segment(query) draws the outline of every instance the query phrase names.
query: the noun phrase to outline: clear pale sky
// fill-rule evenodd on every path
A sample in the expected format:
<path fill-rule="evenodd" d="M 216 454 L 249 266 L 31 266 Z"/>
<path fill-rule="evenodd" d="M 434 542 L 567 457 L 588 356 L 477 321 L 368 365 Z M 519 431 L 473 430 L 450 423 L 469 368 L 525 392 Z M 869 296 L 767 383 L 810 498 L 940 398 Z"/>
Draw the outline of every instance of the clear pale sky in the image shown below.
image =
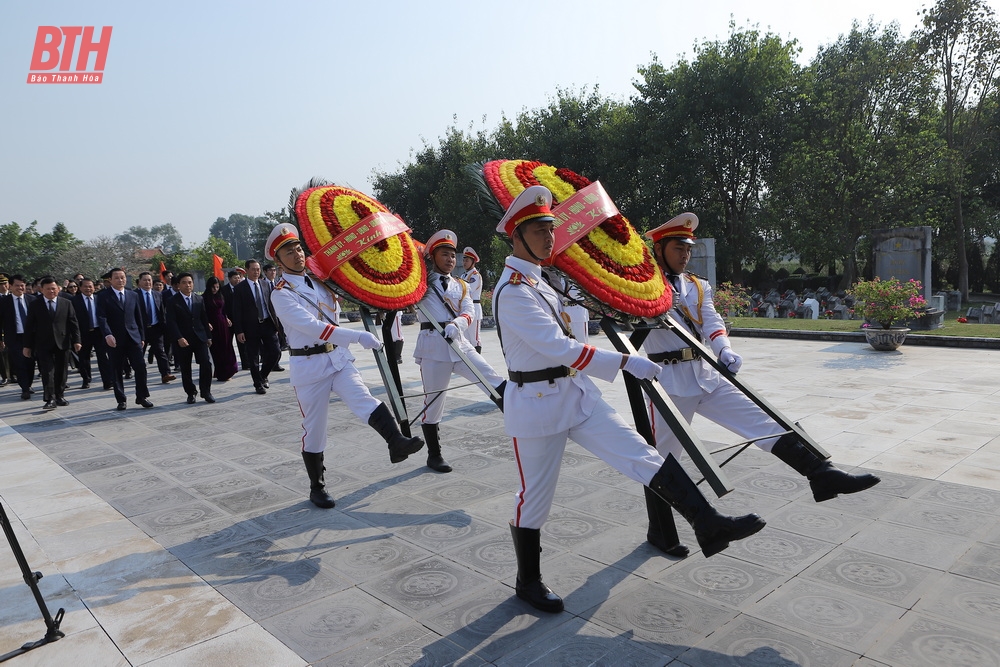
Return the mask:
<path fill-rule="evenodd" d="M 501 118 L 546 105 L 557 86 L 574 91 L 597 85 L 602 94 L 625 100 L 632 94 L 638 67 L 649 63 L 654 53 L 667 65 L 690 55 L 695 42 L 727 38 L 730 21 L 799 40 L 803 64 L 857 22 L 898 23 L 906 36 L 916 27 L 927 0 L 840 0 L 836 2 L 703 0 L 692 2 L 641 0 L 400 1 L 173 2 L 5 0 L 0 10 L 0 223 L 37 221 L 43 233 L 60 221 L 82 240 L 118 233 L 133 225 L 174 224 L 188 245 L 203 242 L 214 219 L 236 212 L 254 215 L 285 206 L 290 189 L 314 175 L 370 192 L 373 171 L 396 171 L 424 141 L 435 145 L 448 126 L 494 128 Z M 30 85 L 26 83 L 36 32 L 39 25 L 114 27 L 102 85 Z"/>

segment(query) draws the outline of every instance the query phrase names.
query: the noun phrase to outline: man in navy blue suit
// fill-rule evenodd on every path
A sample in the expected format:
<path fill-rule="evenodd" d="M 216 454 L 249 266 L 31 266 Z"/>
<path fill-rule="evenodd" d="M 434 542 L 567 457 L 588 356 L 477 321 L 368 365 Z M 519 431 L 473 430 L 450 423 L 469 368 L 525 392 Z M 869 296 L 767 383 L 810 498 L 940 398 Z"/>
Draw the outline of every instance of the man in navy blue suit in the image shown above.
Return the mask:
<path fill-rule="evenodd" d="M 98 321 L 108 347 L 112 368 L 113 387 L 118 410 L 125 410 L 127 406 L 123 383 L 124 365 L 127 359 L 134 372 L 136 389 L 136 404 L 146 408 L 155 407 L 149 400 L 146 367 L 142 354 L 145 325 L 138 296 L 134 291 L 125 289 L 127 281 L 125 269 L 115 268 L 110 273 L 111 287 L 98 293 L 97 306 Z"/>
<path fill-rule="evenodd" d="M 89 278 L 81 278 L 79 282 L 80 291 L 71 300 L 74 306 L 81 332 L 81 341 L 82 345 L 79 355 L 79 369 L 82 381 L 82 389 L 88 389 L 92 381 L 91 353 L 96 357 L 100 376 L 105 390 L 112 389 L 111 369 L 103 334 L 98 324 L 96 298 L 94 281 Z"/>
<path fill-rule="evenodd" d="M 10 279 L 10 295 L 0 302 L 0 347 L 7 350 L 12 372 L 21 387 L 21 400 L 29 400 L 33 391 L 31 387 L 35 370 L 35 358 L 27 358 L 22 355 L 24 327 L 27 317 L 27 307 L 35 297 L 25 293 L 26 283 L 22 275 L 12 275 Z"/>
<path fill-rule="evenodd" d="M 152 290 L 153 281 L 151 272 L 145 271 L 139 274 L 138 285 L 135 291 L 143 308 L 143 318 L 146 325 L 144 338 L 147 348 L 156 359 L 163 385 L 177 378 L 171 372 L 168 352 L 174 339 L 169 335 L 169 331 L 165 321 L 165 305 L 161 293 Z"/>
<path fill-rule="evenodd" d="M 191 273 L 179 273 L 178 278 L 178 292 L 166 303 L 167 322 L 170 332 L 178 346 L 177 354 L 181 369 L 183 386 L 187 394 L 187 403 L 195 404 L 198 391 L 195 387 L 192 376 L 192 357 L 196 360 L 199 366 L 199 388 L 203 399 L 210 404 L 216 402 L 211 393 L 212 365 L 209 349 L 212 343 L 211 329 L 201 295 L 193 293 L 194 283 Z"/>

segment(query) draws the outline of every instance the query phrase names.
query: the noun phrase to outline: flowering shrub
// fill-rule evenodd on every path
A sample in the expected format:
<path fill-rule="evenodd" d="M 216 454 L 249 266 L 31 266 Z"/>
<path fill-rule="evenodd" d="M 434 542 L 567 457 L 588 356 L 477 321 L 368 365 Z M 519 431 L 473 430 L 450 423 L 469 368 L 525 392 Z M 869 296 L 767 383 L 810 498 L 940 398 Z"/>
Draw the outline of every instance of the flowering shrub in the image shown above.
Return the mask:
<path fill-rule="evenodd" d="M 849 292 L 857 301 L 856 308 L 860 308 L 861 313 L 865 320 L 876 323 L 884 329 L 890 329 L 894 323 L 901 322 L 905 323 L 916 316 L 917 311 L 926 308 L 927 303 L 922 294 L 923 288 L 919 280 L 911 280 L 902 282 L 895 278 L 884 280 L 877 278 L 870 281 L 861 281 L 855 284 Z"/>
<path fill-rule="evenodd" d="M 714 304 L 717 311 L 724 316 L 733 317 L 747 316 L 751 310 L 749 293 L 740 286 L 727 281 L 718 286 L 714 293 Z"/>
<path fill-rule="evenodd" d="M 484 317 L 492 317 L 492 308 L 493 290 L 486 290 L 481 293 L 481 297 L 480 301 Z"/>
<path fill-rule="evenodd" d="M 958 323 L 967 323 L 968 321 L 966 317 L 960 317 L 956 319 Z"/>

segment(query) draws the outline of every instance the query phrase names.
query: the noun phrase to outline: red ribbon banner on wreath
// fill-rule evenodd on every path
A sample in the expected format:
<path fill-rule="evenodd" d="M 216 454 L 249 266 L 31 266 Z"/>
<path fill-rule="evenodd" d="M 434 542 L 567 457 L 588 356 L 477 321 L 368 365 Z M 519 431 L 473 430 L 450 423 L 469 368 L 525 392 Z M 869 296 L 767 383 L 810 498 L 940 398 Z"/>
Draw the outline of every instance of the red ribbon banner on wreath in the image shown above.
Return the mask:
<path fill-rule="evenodd" d="M 599 181 L 595 181 L 551 209 L 555 218 L 554 229 L 555 237 L 552 256 L 558 255 L 588 234 L 591 230 L 610 218 L 619 214 L 618 209 L 601 185 Z"/>
<path fill-rule="evenodd" d="M 377 242 L 403 232 L 409 231 L 409 227 L 399 217 L 387 212 L 376 212 L 367 216 L 332 239 L 315 253 L 312 260 L 321 270 L 318 275 L 327 276 L 343 264 Z"/>

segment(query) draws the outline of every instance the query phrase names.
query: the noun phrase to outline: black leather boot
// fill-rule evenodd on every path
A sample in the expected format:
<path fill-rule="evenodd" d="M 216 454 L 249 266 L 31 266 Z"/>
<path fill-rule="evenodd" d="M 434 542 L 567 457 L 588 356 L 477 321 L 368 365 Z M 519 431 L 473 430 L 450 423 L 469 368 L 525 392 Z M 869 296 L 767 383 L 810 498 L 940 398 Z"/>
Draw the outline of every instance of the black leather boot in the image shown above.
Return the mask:
<path fill-rule="evenodd" d="M 672 455 L 668 455 L 663 465 L 650 482 L 648 487 L 663 499 L 689 522 L 694 529 L 697 540 L 706 558 L 718 553 L 728 547 L 731 541 L 745 538 L 761 530 L 766 524 L 760 516 L 753 513 L 738 517 L 732 517 L 721 514 L 710 504 L 684 470 Z"/>
<path fill-rule="evenodd" d="M 480 344 L 479 346 L 475 346 L 475 349 L 478 354 L 481 354 L 482 348 L 482 347 Z"/>
<path fill-rule="evenodd" d="M 780 437 L 773 447 L 772 454 L 809 480 L 815 501 L 820 502 L 834 498 L 838 495 L 855 493 L 872 487 L 881 481 L 879 477 L 869 474 L 852 475 L 837 468 L 828 460 L 821 459 L 801 443 L 796 435 L 789 433 Z"/>
<path fill-rule="evenodd" d="M 422 424 L 422 429 L 427 448 L 428 457 L 427 460 L 427 466 L 436 471 L 444 473 L 451 472 L 452 468 L 442 457 L 439 439 L 439 424 Z"/>
<path fill-rule="evenodd" d="M 325 470 L 323 453 L 312 453 L 303 451 L 302 454 L 305 465 L 310 481 L 310 501 L 318 507 L 326 509 L 335 507 L 335 501 L 329 496 L 325 490 L 324 472 Z"/>
<path fill-rule="evenodd" d="M 370 415 L 368 424 L 376 430 L 387 443 L 390 455 L 390 462 L 395 463 L 403 461 L 410 455 L 420 450 L 423 446 L 423 441 L 417 437 L 408 438 L 402 435 L 395 419 L 386 405 L 382 402 Z"/>
<path fill-rule="evenodd" d="M 397 341 L 393 341 L 392 346 L 393 353 L 397 364 L 402 364 L 402 353 L 404 342 L 405 341 L 399 340 Z"/>
<path fill-rule="evenodd" d="M 552 613 L 560 613 L 564 607 L 562 599 L 543 583 L 540 571 L 540 530 L 515 527 L 511 522 L 510 527 L 517 560 L 518 570 L 515 589 L 517 597 L 528 602 L 532 606 L 541 611 Z"/>
<path fill-rule="evenodd" d="M 670 556 L 682 558 L 687 557 L 690 552 L 687 546 L 681 543 L 677 533 L 670 506 L 652 490 L 644 486 L 644 493 L 649 524 L 647 534 L 647 541 L 653 546 Z"/>

